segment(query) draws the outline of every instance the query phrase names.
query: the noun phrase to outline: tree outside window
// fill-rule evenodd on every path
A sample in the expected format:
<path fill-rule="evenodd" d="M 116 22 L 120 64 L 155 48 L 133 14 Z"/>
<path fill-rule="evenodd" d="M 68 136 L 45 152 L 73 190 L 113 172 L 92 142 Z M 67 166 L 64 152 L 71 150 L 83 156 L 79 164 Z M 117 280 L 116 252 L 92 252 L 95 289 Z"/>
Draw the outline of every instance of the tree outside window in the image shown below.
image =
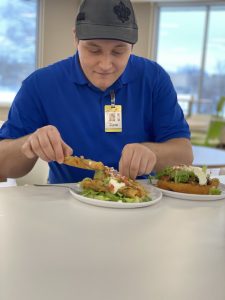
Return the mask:
<path fill-rule="evenodd" d="M 10 104 L 13 100 L 15 95 L 21 84 L 23 79 L 33 72 L 36 66 L 36 53 L 37 19 L 37 0 L 16 0 L 12 1 L 8 0 L 1 0 L 0 3 L 0 74 L 0 103 L 6 103 Z"/>
<path fill-rule="evenodd" d="M 185 95 L 195 98 L 194 104 L 192 107 L 192 113 L 204 113 L 209 114 L 216 113 L 217 104 L 220 98 L 225 95 L 225 6 L 209 5 L 204 5 L 179 6 L 160 6 L 159 11 L 157 57 L 157 61 L 167 70 L 170 75 L 178 94 L 178 99 Z"/>

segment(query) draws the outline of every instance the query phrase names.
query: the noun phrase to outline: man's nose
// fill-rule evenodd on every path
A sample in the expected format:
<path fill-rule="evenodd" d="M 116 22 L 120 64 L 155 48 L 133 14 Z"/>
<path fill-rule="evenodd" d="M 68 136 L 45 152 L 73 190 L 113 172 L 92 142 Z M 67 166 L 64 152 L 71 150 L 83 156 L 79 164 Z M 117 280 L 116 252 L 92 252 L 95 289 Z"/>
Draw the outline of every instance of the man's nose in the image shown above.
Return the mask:
<path fill-rule="evenodd" d="M 112 66 L 112 60 L 110 55 L 103 55 L 100 60 L 99 65 L 101 69 L 105 71 L 109 70 Z"/>

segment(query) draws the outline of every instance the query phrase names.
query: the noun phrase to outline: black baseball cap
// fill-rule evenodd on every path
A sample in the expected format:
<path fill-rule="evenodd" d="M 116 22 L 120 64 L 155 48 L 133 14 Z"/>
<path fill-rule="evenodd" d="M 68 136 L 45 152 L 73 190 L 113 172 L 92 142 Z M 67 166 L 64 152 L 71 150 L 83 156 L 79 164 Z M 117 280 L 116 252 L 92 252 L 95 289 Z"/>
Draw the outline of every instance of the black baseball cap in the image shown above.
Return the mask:
<path fill-rule="evenodd" d="M 76 18 L 76 35 L 79 40 L 102 39 L 112 39 L 119 40 L 133 44 L 137 43 L 138 37 L 138 25 L 137 27 L 134 11 L 130 0 L 83 0 L 80 6 L 78 14 Z"/>

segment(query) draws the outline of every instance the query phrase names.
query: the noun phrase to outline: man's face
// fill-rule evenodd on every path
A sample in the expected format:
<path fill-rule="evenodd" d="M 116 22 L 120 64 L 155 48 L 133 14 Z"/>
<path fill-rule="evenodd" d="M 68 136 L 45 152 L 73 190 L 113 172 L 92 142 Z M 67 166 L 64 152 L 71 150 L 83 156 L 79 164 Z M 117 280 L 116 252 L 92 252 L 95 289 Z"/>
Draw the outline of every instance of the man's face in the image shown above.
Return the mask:
<path fill-rule="evenodd" d="M 132 49 L 132 45 L 125 42 L 113 40 L 80 40 L 78 43 L 79 58 L 82 69 L 86 76 L 89 81 L 95 86 L 104 91 L 110 86 L 118 79 L 125 69 L 131 53 Z"/>

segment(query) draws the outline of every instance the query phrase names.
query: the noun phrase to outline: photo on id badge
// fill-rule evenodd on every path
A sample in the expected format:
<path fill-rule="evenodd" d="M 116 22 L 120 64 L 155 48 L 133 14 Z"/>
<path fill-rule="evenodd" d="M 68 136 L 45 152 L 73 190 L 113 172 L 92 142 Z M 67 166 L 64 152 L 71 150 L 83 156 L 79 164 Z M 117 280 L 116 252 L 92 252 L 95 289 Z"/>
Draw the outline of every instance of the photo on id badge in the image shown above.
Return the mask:
<path fill-rule="evenodd" d="M 110 112 L 109 115 L 109 122 L 115 122 L 116 121 L 115 112 Z"/>

